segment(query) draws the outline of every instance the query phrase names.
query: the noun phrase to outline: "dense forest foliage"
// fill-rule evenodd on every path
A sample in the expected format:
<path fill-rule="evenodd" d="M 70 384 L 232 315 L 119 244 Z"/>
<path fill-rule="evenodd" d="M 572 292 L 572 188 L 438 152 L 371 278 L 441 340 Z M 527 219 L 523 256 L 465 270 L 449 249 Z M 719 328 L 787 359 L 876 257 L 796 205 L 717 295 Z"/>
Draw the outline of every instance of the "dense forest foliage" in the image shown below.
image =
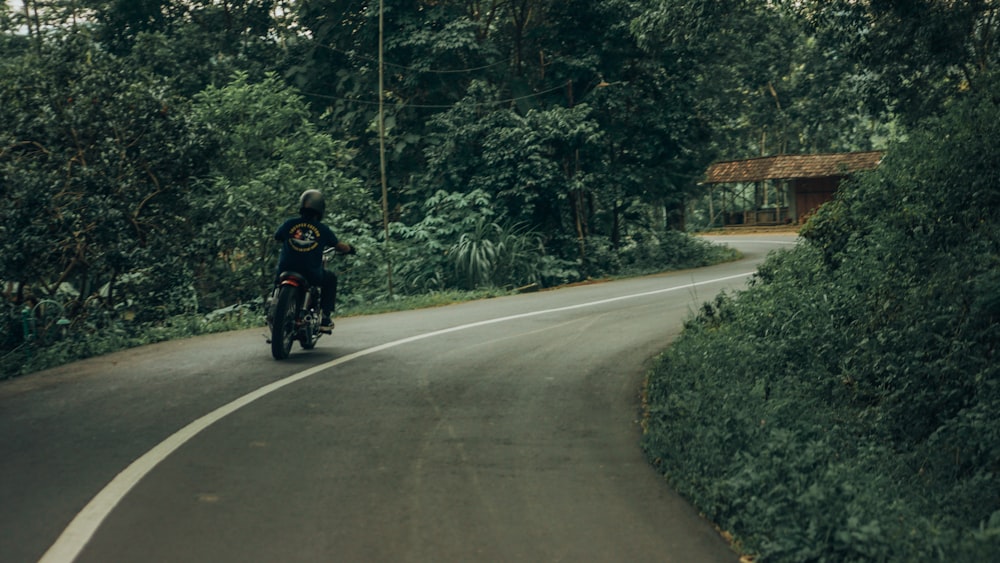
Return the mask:
<path fill-rule="evenodd" d="M 644 445 L 652 459 L 712 520 L 737 534 L 744 548 L 765 561 L 906 561 L 977 562 L 998 560 L 1000 548 L 1000 361 L 1000 94 L 995 82 L 987 95 L 958 100 L 943 118 L 928 121 L 905 142 L 894 144 L 883 166 L 848 186 L 802 230 L 803 244 L 769 258 L 746 291 L 707 303 L 665 355 L 648 381 Z"/>
<path fill-rule="evenodd" d="M 4 376 L 25 366 L 27 324 L 38 343 L 56 331 L 74 346 L 97 334 L 123 334 L 259 300 L 272 280 L 276 250 L 270 235 L 307 187 L 325 191 L 335 232 L 362 250 L 342 266 L 346 302 L 446 290 L 541 285 L 697 263 L 702 249 L 681 233 L 709 225 L 701 174 L 713 160 L 786 153 L 889 149 L 882 170 L 852 186 L 804 231 L 809 244 L 769 262 L 745 296 L 721 298 L 693 322 L 665 365 L 683 365 L 693 380 L 651 379 L 648 450 L 700 508 L 738 535 L 763 560 L 908 560 L 976 553 L 998 529 L 995 349 L 997 272 L 997 38 L 1000 4 L 993 0 L 120 0 L 24 0 L 0 4 L 0 309 Z M 705 403 L 720 429 L 690 410 Z M 683 461 L 664 445 L 691 444 Z"/>
<path fill-rule="evenodd" d="M 946 57 L 932 48 L 909 69 L 867 67 L 850 29 L 894 26 L 881 3 L 870 12 L 809 2 L 721 2 L 397 0 L 27 0 L 0 4 L 0 183 L 0 267 L 5 351 L 57 329 L 76 337 L 161 325 L 179 317 L 258 301 L 270 282 L 275 256 L 270 230 L 293 211 L 298 193 L 320 187 L 332 201 L 329 223 L 363 252 L 350 262 L 342 294 L 346 302 L 444 290 L 557 284 L 593 277 L 687 265 L 699 249 L 680 234 L 689 204 L 704 192 L 697 182 L 712 159 L 788 151 L 867 149 L 897 128 L 897 90 L 871 90 L 872 73 L 924 77 L 939 88 L 958 78 L 949 59 L 930 77 L 926 57 Z M 980 21 L 972 8 L 948 18 L 956 28 Z"/>
<path fill-rule="evenodd" d="M 1000 332 L 1000 83 L 997 79 L 995 42 L 1000 6 L 993 2 L 846 2 L 818 19 L 865 12 L 862 27 L 843 26 L 830 31 L 844 49 L 834 52 L 857 60 L 860 98 L 871 110 L 893 115 L 898 132 L 880 168 L 850 182 L 800 231 L 804 241 L 792 251 L 775 254 L 761 267 L 747 290 L 706 303 L 649 375 L 645 396 L 644 447 L 654 464 L 712 520 L 735 535 L 737 545 L 760 561 L 907 561 L 982 562 L 1000 558 L 1000 364 L 996 361 Z"/>

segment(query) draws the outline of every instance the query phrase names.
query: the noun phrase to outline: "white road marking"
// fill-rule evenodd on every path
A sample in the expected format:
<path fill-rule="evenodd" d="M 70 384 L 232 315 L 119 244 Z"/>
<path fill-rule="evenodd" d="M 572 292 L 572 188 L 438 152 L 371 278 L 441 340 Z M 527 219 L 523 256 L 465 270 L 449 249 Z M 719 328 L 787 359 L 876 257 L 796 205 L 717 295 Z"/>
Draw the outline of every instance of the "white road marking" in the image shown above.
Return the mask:
<path fill-rule="evenodd" d="M 308 369 L 262 387 L 223 406 L 192 422 L 163 441 L 124 469 L 93 498 L 70 523 L 57 540 L 40 559 L 40 563 L 67 563 L 76 559 L 110 513 L 132 488 L 161 462 L 187 442 L 212 425 L 232 413 L 280 389 L 323 371 L 359 358 L 413 342 L 459 331 L 536 316 L 590 307 L 631 299 L 651 296 L 751 276 L 753 271 L 711 280 L 562 307 L 513 315 L 476 322 L 408 337 L 356 352 Z"/>

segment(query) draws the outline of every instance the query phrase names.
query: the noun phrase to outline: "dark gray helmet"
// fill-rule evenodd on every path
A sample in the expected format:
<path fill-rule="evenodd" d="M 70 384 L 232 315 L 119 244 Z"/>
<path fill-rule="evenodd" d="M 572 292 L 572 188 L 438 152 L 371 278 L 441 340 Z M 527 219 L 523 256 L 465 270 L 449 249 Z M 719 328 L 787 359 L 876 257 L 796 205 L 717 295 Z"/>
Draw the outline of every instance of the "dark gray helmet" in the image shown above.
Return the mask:
<path fill-rule="evenodd" d="M 300 215 L 305 215 L 310 211 L 314 212 L 320 219 L 324 215 L 326 207 L 325 200 L 321 192 L 317 190 L 311 189 L 303 192 L 300 197 L 299 208 Z"/>

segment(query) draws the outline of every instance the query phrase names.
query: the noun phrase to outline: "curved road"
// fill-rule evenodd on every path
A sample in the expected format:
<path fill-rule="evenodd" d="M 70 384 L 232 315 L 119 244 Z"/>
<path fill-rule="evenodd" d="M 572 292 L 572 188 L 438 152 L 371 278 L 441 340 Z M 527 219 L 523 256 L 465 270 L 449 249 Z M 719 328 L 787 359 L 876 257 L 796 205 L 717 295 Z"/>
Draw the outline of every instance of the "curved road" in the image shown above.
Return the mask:
<path fill-rule="evenodd" d="M 737 561 L 722 538 L 648 466 L 638 447 L 639 390 L 649 360 L 673 338 L 690 312 L 725 288 L 739 288 L 769 250 L 794 244 L 794 235 L 766 234 L 716 238 L 745 252 L 745 260 L 709 268 L 409 312 L 341 319 L 334 334 L 309 353 L 296 348 L 288 362 L 272 361 L 260 328 L 147 346 L 0 383 L 0 537 L 0 561 L 190 562 L 307 561 L 668 561 Z"/>

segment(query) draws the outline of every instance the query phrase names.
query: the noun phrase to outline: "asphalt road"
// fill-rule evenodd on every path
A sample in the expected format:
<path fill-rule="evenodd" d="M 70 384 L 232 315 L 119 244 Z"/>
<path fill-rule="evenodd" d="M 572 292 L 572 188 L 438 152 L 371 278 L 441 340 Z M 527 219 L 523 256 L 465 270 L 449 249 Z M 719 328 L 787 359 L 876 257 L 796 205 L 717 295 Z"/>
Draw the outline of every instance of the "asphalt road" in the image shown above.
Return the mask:
<path fill-rule="evenodd" d="M 273 362 L 260 328 L 133 349 L 0 383 L 0 561 L 190 562 L 351 561 L 375 562 L 526 561 L 735 562 L 737 558 L 717 532 L 669 488 L 644 459 L 638 445 L 640 387 L 649 360 L 671 341 L 690 312 L 725 288 L 739 288 L 769 250 L 793 244 L 794 235 L 762 234 L 717 238 L 745 251 L 745 260 L 709 268 L 482 301 L 434 309 L 338 320 L 336 331 L 310 352 L 295 348 L 289 361 Z"/>

